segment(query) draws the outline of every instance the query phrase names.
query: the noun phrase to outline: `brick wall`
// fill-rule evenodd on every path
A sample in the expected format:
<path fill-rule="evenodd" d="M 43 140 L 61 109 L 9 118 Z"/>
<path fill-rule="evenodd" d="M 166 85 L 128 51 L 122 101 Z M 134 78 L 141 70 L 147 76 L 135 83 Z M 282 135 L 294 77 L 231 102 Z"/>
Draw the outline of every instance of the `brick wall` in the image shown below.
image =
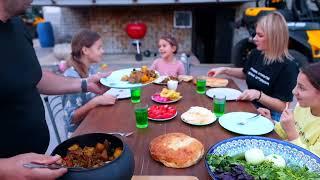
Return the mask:
<path fill-rule="evenodd" d="M 125 28 L 127 23 L 137 21 L 145 22 L 148 28 L 146 36 L 142 41 L 142 50 L 148 49 L 152 51 L 157 51 L 157 43 L 159 38 L 162 33 L 167 32 L 171 33 L 177 38 L 180 47 L 180 51 L 191 51 L 191 39 L 192 29 L 177 29 L 173 28 L 173 18 L 174 10 L 187 10 L 186 8 L 174 6 L 176 7 L 166 6 L 164 7 L 148 6 L 142 7 L 103 7 L 61 8 L 61 15 L 58 23 L 56 19 L 50 20 L 50 17 L 44 17 L 49 21 L 53 21 L 56 38 L 59 42 L 65 40 L 67 36 L 73 36 L 80 28 L 90 28 L 100 33 L 103 38 L 106 53 L 132 53 L 136 51 L 134 46 L 130 45 L 132 40 L 126 35 Z"/>

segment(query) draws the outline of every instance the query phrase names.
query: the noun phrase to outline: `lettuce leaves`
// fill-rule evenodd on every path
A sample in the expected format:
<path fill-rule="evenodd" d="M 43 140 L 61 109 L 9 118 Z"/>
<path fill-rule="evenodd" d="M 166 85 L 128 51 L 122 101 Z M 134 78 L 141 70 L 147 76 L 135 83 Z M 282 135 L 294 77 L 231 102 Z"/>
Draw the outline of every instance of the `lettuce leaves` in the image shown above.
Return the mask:
<path fill-rule="evenodd" d="M 277 167 L 271 162 L 265 161 L 260 164 L 256 165 L 250 164 L 245 161 L 243 157 L 238 155 L 234 157 L 209 154 L 206 158 L 207 163 L 208 162 L 209 166 L 214 173 L 219 175 L 223 172 L 228 174 L 233 177 L 238 177 L 239 173 L 238 174 L 234 174 L 233 168 L 236 164 L 236 166 L 243 166 L 244 172 L 240 174 L 246 175 L 247 174 L 252 176 L 256 179 L 267 180 L 295 180 L 316 179 L 320 179 L 320 175 L 314 172 L 309 171 L 307 167 L 301 167 L 295 166 L 287 167 L 289 166 L 283 167 Z M 238 178 L 233 178 L 236 179 Z"/>

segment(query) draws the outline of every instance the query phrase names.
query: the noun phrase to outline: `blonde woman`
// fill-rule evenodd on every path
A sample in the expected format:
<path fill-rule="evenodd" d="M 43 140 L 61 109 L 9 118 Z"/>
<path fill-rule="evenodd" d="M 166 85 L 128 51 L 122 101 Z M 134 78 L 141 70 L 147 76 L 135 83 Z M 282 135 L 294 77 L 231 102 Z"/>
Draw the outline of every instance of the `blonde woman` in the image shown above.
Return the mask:
<path fill-rule="evenodd" d="M 208 72 L 208 76 L 216 76 L 220 74 L 223 74 L 242 79 L 245 79 L 248 86 L 248 89 L 243 92 L 237 100 L 242 100 L 253 101 L 256 107 L 264 107 L 271 110 L 272 118 L 276 120 L 280 119 L 280 114 L 285 108 L 287 102 L 291 102 L 293 97 L 291 92 L 295 85 L 298 72 L 298 66 L 290 59 L 293 59 L 288 52 L 288 45 L 289 37 L 288 30 L 285 19 L 280 13 L 274 12 L 262 17 L 257 23 L 256 29 L 256 33 L 254 40 L 256 47 L 250 54 L 244 68 L 236 68 L 224 67 L 212 69 Z"/>

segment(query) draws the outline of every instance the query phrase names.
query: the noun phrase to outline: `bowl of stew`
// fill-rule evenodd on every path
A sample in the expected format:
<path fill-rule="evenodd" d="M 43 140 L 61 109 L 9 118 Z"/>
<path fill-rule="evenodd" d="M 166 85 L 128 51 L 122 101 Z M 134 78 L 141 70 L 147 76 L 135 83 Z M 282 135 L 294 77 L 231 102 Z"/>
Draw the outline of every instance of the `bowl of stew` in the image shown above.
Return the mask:
<path fill-rule="evenodd" d="M 101 133 L 90 133 L 68 139 L 60 144 L 53 150 L 52 155 L 59 154 L 62 158 L 62 165 L 70 168 L 66 174 L 60 178 L 62 179 L 71 180 L 98 179 L 109 179 L 107 180 L 129 179 L 133 176 L 134 168 L 134 157 L 132 152 L 127 145 L 119 138 L 113 135 Z"/>

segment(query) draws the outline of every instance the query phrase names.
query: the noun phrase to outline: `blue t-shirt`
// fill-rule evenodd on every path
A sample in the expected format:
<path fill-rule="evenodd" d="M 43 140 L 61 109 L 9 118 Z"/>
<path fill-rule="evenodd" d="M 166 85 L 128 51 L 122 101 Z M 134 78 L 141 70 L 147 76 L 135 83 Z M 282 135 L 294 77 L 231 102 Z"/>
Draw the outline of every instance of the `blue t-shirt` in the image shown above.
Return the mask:
<path fill-rule="evenodd" d="M 67 94 L 63 95 L 62 101 L 64 113 L 64 119 L 67 127 L 68 132 L 74 132 L 78 125 L 72 123 L 72 119 L 75 111 L 77 109 L 85 104 L 94 97 L 96 96 L 96 94 L 89 92 L 85 93 L 81 93 Z M 64 72 L 64 76 L 67 77 L 81 78 L 78 72 L 72 67 L 70 67 Z M 89 71 L 89 76 L 95 74 L 96 72 L 94 68 L 90 66 Z"/>

